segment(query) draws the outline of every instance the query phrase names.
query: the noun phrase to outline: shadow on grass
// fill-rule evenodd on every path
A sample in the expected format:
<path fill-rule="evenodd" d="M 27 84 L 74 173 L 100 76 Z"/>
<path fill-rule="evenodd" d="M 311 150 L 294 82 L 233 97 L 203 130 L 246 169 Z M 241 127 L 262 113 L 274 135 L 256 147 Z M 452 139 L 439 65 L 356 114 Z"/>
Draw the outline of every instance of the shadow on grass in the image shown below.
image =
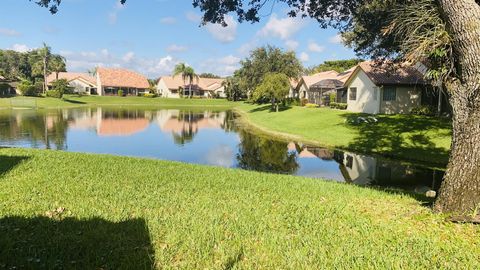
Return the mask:
<path fill-rule="evenodd" d="M 116 223 L 97 218 L 86 220 L 79 220 L 72 218 L 67 218 L 60 220 L 44 217 L 25 218 L 12 216 L 0 219 L 0 269 L 153 269 L 154 263 L 154 253 L 150 240 L 148 229 L 144 219 L 134 219 Z"/>
<path fill-rule="evenodd" d="M 370 117 L 366 115 L 351 113 L 346 113 L 341 116 L 347 121 L 348 125 L 359 132 L 359 136 L 352 141 L 347 147 L 355 152 L 369 153 L 376 152 L 380 153 L 384 156 L 393 158 L 400 157 L 410 160 L 420 160 L 443 166 L 448 162 L 449 151 L 436 145 L 426 133 L 430 130 L 442 129 L 447 130 L 451 130 L 451 122 L 447 119 L 440 119 L 432 117 L 428 117 L 408 115 L 398 115 L 394 116 L 380 115 L 374 116 L 379 122 L 365 123 L 356 123 L 359 117 Z M 406 133 L 412 133 L 411 135 L 401 136 Z"/>
<path fill-rule="evenodd" d="M 260 107 L 259 107 L 249 110 L 250 113 L 259 112 L 264 111 L 275 112 L 275 110 L 273 110 L 271 105 L 270 104 L 268 105 L 264 105 Z M 279 109 L 280 113 L 282 111 L 286 111 L 291 109 L 291 106 L 280 106 Z"/>
<path fill-rule="evenodd" d="M 29 157 L 25 156 L 6 156 L 0 155 L 0 177 L 4 175 L 14 168 L 18 165 L 25 160 L 29 159 Z"/>
<path fill-rule="evenodd" d="M 76 104 L 86 104 L 86 102 L 78 101 L 77 100 L 63 99 L 64 101 L 69 103 Z"/>

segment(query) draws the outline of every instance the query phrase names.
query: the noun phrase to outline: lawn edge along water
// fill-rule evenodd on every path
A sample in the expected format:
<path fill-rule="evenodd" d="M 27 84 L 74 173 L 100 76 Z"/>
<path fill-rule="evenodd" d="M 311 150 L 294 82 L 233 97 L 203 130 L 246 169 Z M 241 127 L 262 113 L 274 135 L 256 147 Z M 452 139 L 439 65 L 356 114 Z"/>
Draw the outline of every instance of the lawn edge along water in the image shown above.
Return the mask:
<path fill-rule="evenodd" d="M 240 269 L 298 269 L 302 268 L 373 269 L 449 268 L 478 269 L 480 252 L 479 227 L 472 224 L 457 224 L 446 222 L 444 216 L 432 213 L 422 199 L 400 191 L 380 190 L 296 176 L 281 175 L 141 158 L 32 149 L 0 148 L 0 263 L 7 268 L 48 268 L 55 265 L 60 268 L 105 269 L 159 268 L 206 269 L 224 269 L 234 267 Z"/>
<path fill-rule="evenodd" d="M 281 131 L 273 130 L 259 123 L 252 116 L 259 112 L 252 112 L 252 109 L 258 108 L 258 105 L 247 104 L 246 103 L 233 107 L 232 109 L 238 116 L 237 120 L 240 125 L 255 132 L 265 135 L 272 136 L 281 140 L 288 141 L 293 141 L 300 142 L 314 146 L 323 147 L 329 149 L 335 149 L 353 152 L 357 154 L 362 154 L 376 156 L 387 159 L 398 161 L 417 166 L 434 169 L 444 169 L 448 160 L 448 154 L 439 156 L 427 157 L 417 154 L 408 156 L 400 153 L 387 153 L 373 149 L 357 149 L 345 145 L 328 143 L 321 140 L 315 140 L 308 138 L 301 134 L 283 130 Z M 364 114 L 359 114 L 351 113 L 352 115 L 365 116 Z M 313 108 L 300 108 L 307 110 L 316 110 Z M 353 142 L 356 138 L 350 138 L 349 142 Z M 416 162 L 421 162 L 424 163 L 420 165 Z M 271 116 L 275 116 L 274 111 Z M 388 117 L 390 116 L 382 115 L 384 117 Z"/>

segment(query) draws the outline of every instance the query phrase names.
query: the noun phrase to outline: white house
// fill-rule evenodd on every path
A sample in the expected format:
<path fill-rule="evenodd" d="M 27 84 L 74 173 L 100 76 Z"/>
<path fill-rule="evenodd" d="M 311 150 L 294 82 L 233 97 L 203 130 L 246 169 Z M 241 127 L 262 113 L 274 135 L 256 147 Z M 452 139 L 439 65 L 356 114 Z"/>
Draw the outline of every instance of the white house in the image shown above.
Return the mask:
<path fill-rule="evenodd" d="M 86 73 L 61 72 L 57 73 L 59 74 L 54 73 L 50 74 L 47 78 L 47 85 L 50 87 L 55 80 L 59 79 L 63 79 L 67 80 L 69 85 L 73 90 L 74 93 L 91 95 L 89 94 L 96 94 L 96 88 L 97 90 L 96 82 L 95 78 Z"/>
<path fill-rule="evenodd" d="M 224 83 L 224 79 L 210 78 L 199 78 L 194 80 L 191 86 L 192 91 L 192 95 L 198 97 L 210 98 L 217 97 L 226 98 Z M 159 94 L 163 97 L 172 98 L 179 98 L 183 96 L 187 97 L 189 94 L 190 85 L 186 84 L 180 75 L 178 76 L 167 76 L 161 77 L 157 85 L 157 90 Z"/>
<path fill-rule="evenodd" d="M 345 83 L 347 91 L 347 110 L 353 112 L 376 114 L 380 113 L 384 114 L 405 113 L 409 113 L 413 108 L 421 105 L 422 92 L 426 84 L 421 72 L 414 67 L 403 65 L 398 67 L 391 64 L 385 64 L 377 65 L 373 62 L 366 62 L 359 63 Z"/>

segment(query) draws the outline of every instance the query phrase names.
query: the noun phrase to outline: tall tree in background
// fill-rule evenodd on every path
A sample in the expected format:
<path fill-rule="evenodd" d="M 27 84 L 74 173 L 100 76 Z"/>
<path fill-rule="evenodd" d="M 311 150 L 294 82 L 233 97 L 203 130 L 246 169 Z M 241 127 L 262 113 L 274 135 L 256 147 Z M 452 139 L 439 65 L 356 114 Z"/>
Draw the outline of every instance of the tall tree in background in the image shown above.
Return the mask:
<path fill-rule="evenodd" d="M 199 77 L 195 72 L 193 68 L 188 66 L 184 63 L 181 63 L 176 65 L 173 73 L 173 77 L 181 75 L 184 82 L 184 86 L 188 80 L 189 86 L 189 96 L 191 99 L 192 95 L 192 85 L 194 80 L 199 81 Z"/>
<path fill-rule="evenodd" d="M 302 72 L 303 68 L 300 62 L 297 58 L 294 52 L 286 52 L 278 48 L 271 46 L 266 46 L 255 49 L 251 51 L 250 56 L 240 62 L 241 67 L 235 74 L 239 79 L 240 83 L 240 87 L 244 89 L 252 96 L 255 90 L 263 80 L 266 75 L 270 73 L 280 73 L 285 75 L 289 78 L 298 78 Z"/>
<path fill-rule="evenodd" d="M 305 73 L 310 75 L 321 72 L 327 71 L 334 70 L 340 73 L 344 72 L 349 69 L 354 67 L 359 63 L 363 61 L 363 59 L 357 58 L 353 59 L 343 60 L 339 60 L 325 61 L 324 63 L 305 69 Z"/>
<path fill-rule="evenodd" d="M 59 78 L 59 73 L 61 72 L 65 72 L 66 70 L 66 60 L 63 56 L 57 55 L 53 55 L 52 54 L 51 59 L 48 64 L 48 71 L 51 72 L 55 73 L 55 79 L 58 80 Z"/>
<path fill-rule="evenodd" d="M 267 73 L 264 78 L 262 82 L 257 87 L 253 95 L 253 100 L 257 102 L 266 99 L 270 100 L 272 106 L 272 110 L 279 112 L 279 105 L 285 98 L 288 94 L 290 89 L 290 83 L 289 79 L 285 74 L 279 73 Z"/>
<path fill-rule="evenodd" d="M 40 49 L 35 50 L 34 54 L 32 58 L 33 63 L 32 67 L 33 67 L 34 74 L 38 75 L 41 74 L 43 78 L 43 93 L 44 91 L 44 94 L 48 87 L 47 84 L 47 76 L 49 75 L 49 71 L 48 69 L 50 60 L 52 56 L 51 49 L 51 48 L 44 43 L 43 42 L 43 47 L 39 48 Z"/>

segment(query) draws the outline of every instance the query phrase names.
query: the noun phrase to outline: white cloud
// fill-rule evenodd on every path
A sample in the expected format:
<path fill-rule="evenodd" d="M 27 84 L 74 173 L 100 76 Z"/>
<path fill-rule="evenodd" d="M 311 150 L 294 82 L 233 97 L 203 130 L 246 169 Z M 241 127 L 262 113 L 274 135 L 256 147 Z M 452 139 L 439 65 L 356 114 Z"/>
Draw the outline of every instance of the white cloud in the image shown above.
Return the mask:
<path fill-rule="evenodd" d="M 19 36 L 21 35 L 18 31 L 11 29 L 4 28 L 0 28 L 0 35 L 12 37 Z"/>
<path fill-rule="evenodd" d="M 129 63 L 127 62 L 131 62 L 134 58 L 135 56 L 134 52 L 129 52 L 125 54 L 122 58 L 123 61 Z"/>
<path fill-rule="evenodd" d="M 233 166 L 234 162 L 234 153 L 233 149 L 229 146 L 225 145 L 220 145 L 207 153 L 206 158 L 207 163 L 210 165 L 225 167 L 229 167 Z"/>
<path fill-rule="evenodd" d="M 98 66 L 107 67 L 121 67 L 137 71 L 151 78 L 156 78 L 162 75 L 169 74 L 171 73 L 175 65 L 180 62 L 180 61 L 168 55 L 164 57 L 155 59 L 138 57 L 134 52 L 126 52 L 125 54 L 118 56 L 109 52 L 106 48 L 99 51 L 85 51 L 81 52 L 65 51 L 60 52 L 62 55 L 67 58 L 67 70 L 73 72 L 84 72 Z"/>
<path fill-rule="evenodd" d="M 163 24 L 172 25 L 170 24 L 175 24 L 177 22 L 176 18 L 172 17 L 164 17 L 160 19 L 160 22 Z"/>
<path fill-rule="evenodd" d="M 278 18 L 276 14 L 272 14 L 269 20 L 266 24 L 258 33 L 260 36 L 269 37 L 277 37 L 283 40 L 287 40 L 301 29 L 305 24 L 303 20 L 299 18 L 286 17 L 281 19 Z"/>
<path fill-rule="evenodd" d="M 14 44 L 10 49 L 17 52 L 27 52 L 33 49 L 34 48 L 31 48 L 24 44 Z"/>
<path fill-rule="evenodd" d="M 228 56 L 221 58 L 220 58 L 218 62 L 225 65 L 235 65 L 239 63 L 240 62 L 240 58 L 236 57 L 232 55 L 228 55 Z"/>
<path fill-rule="evenodd" d="M 210 34 L 216 39 L 221 42 L 226 43 L 234 41 L 236 37 L 238 24 L 232 16 L 225 16 L 225 21 L 227 25 L 228 26 L 224 27 L 220 24 L 214 24 L 208 23 L 205 27 Z"/>
<path fill-rule="evenodd" d="M 287 40 L 285 43 L 285 45 L 288 50 L 292 50 L 293 51 L 297 49 L 299 45 L 299 42 L 298 42 L 294 40 Z"/>
<path fill-rule="evenodd" d="M 220 76 L 227 76 L 232 75 L 234 71 L 238 69 L 239 67 L 240 58 L 233 55 L 229 55 L 224 57 L 218 58 L 211 58 L 201 62 L 200 66 L 201 72 L 207 72 L 216 74 Z"/>
<path fill-rule="evenodd" d="M 332 43 L 337 44 L 341 44 L 343 41 L 342 36 L 339 34 L 338 34 L 334 36 L 329 38 L 329 42 Z"/>
<path fill-rule="evenodd" d="M 309 61 L 310 57 L 309 56 L 306 52 L 302 52 L 299 57 L 299 58 L 302 62 L 306 62 Z"/>
<path fill-rule="evenodd" d="M 178 52 L 183 52 L 189 49 L 185 46 L 178 45 L 174 44 L 171 45 L 166 48 L 166 51 L 171 53 Z"/>
<path fill-rule="evenodd" d="M 186 16 L 187 20 L 197 23 L 200 23 L 201 21 L 201 16 L 196 13 L 192 11 L 190 11 L 186 13 Z"/>
<path fill-rule="evenodd" d="M 320 45 L 316 43 L 311 41 L 310 43 L 309 41 L 308 48 L 311 52 L 315 52 L 319 53 L 324 51 L 325 49 L 325 47 Z"/>

